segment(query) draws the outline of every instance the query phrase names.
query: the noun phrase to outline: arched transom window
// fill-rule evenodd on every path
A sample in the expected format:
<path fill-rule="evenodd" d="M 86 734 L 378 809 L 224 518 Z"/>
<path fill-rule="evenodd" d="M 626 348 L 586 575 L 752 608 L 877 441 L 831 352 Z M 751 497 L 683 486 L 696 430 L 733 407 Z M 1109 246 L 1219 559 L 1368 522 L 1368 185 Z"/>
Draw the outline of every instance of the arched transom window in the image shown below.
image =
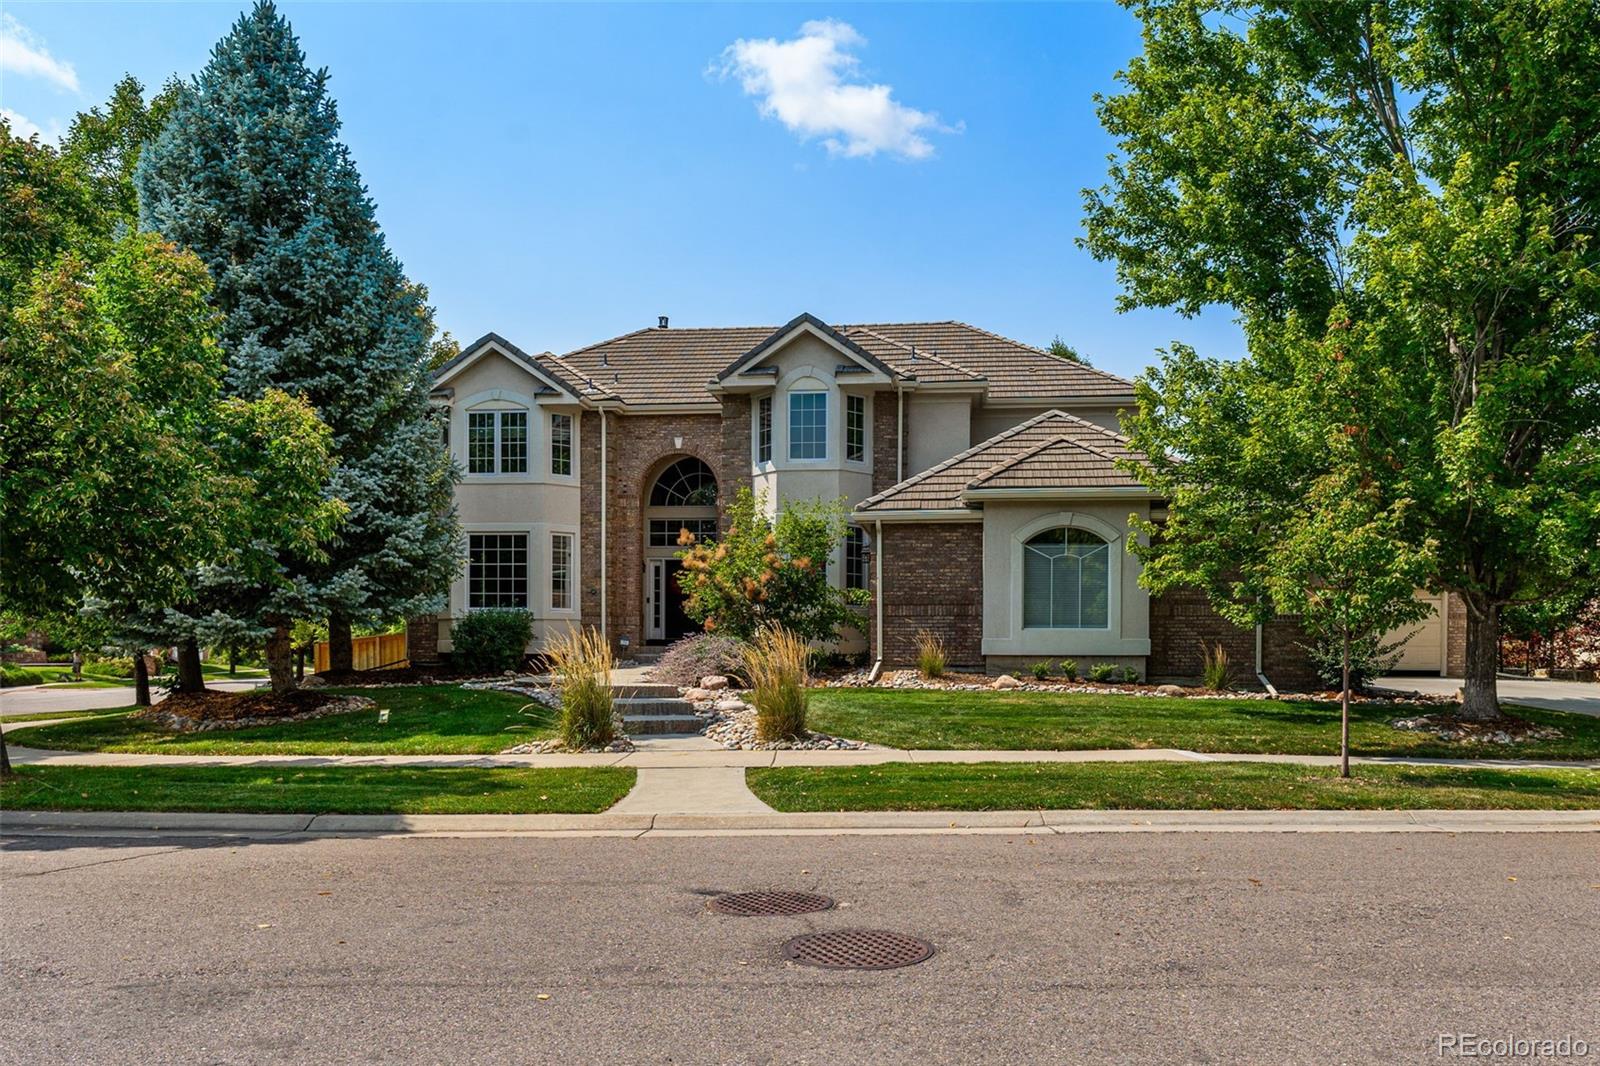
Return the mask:
<path fill-rule="evenodd" d="M 1023 606 L 1023 628 L 1089 629 L 1108 627 L 1109 587 L 1109 543 L 1095 534 L 1076 528 L 1055 528 L 1037 534 L 1024 543 Z"/>
<path fill-rule="evenodd" d="M 672 464 L 658 477 L 650 493 L 649 507 L 674 507 L 715 506 L 717 498 L 717 487 L 714 473 L 701 459 L 688 456 Z"/>

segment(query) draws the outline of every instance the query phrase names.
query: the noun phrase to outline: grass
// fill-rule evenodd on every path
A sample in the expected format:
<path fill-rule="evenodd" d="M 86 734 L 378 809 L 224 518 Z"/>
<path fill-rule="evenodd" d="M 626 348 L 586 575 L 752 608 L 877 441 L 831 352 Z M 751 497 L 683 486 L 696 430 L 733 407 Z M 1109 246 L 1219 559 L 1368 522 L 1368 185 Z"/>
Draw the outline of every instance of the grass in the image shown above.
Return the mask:
<path fill-rule="evenodd" d="M 7 810 L 130 810 L 160 812 L 340 813 L 359 814 L 595 813 L 608 809 L 630 790 L 636 778 L 632 768 L 514 769 L 385 767 L 326 767 L 316 768 L 257 766 L 193 767 L 172 766 L 118 767 L 23 766 L 14 777 L 0 781 L 0 808 Z"/>
<path fill-rule="evenodd" d="M 880 766 L 769 768 L 747 770 L 747 783 L 758 797 L 781 812 L 863 811 L 1087 809 L 1259 810 L 1470 809 L 1600 809 L 1600 773 L 1587 770 L 1505 770 L 1391 766 L 1357 766 L 1350 780 L 1340 780 L 1336 768 L 1254 763 L 1140 763 L 889 764 Z"/>
<path fill-rule="evenodd" d="M 83 720 L 20 730 L 6 735 L 15 745 L 82 751 L 185 754 L 397 754 L 494 753 L 519 742 L 554 736 L 555 712 L 516 694 L 439 685 L 348 690 L 375 700 L 377 708 L 311 720 L 229 731 L 177 734 L 161 730 L 118 711 Z M 387 723 L 378 723 L 378 708 L 391 712 Z"/>
<path fill-rule="evenodd" d="M 1339 712 L 1337 703 L 1233 699 L 1164 698 L 1085 693 L 997 692 L 828 688 L 812 692 L 810 726 L 817 731 L 894 747 L 933 749 L 1078 750 L 1124 748 L 1176 748 L 1207 752 L 1325 754 L 1337 752 Z M 1353 754 L 1446 757 L 1515 757 L 1535 759 L 1600 759 L 1600 717 L 1511 707 L 1515 715 L 1562 730 L 1561 739 L 1504 745 L 1444 742 L 1426 734 L 1390 728 L 1389 719 L 1423 711 L 1384 705 L 1352 705 L 1351 741 Z"/>
<path fill-rule="evenodd" d="M 12 715 L 7 713 L 1 720 L 8 725 L 24 722 L 47 720 L 58 720 L 94 717 L 122 713 L 115 709 L 92 709 L 82 710 L 44 711 Z"/>

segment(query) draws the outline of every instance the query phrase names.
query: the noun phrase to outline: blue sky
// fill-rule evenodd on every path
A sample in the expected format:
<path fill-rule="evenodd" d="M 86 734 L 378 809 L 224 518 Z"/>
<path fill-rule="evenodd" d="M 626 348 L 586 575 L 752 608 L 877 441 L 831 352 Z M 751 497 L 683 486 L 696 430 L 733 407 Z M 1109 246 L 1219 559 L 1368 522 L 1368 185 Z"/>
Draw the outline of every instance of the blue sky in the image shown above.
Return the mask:
<path fill-rule="evenodd" d="M 1175 338 L 1225 358 L 1242 353 L 1240 332 L 1221 310 L 1190 321 L 1166 312 L 1115 313 L 1115 272 L 1079 250 L 1082 186 L 1101 183 L 1110 142 L 1096 122 L 1091 98 L 1140 47 L 1135 19 L 1114 4 L 632 5 L 281 3 L 313 65 L 328 66 L 348 142 L 378 205 L 379 218 L 409 274 L 429 285 L 442 325 L 464 341 L 492 329 L 530 349 L 563 351 L 671 317 L 674 325 L 779 324 L 805 309 L 835 322 L 959 319 L 1042 346 L 1058 333 L 1104 368 L 1131 377 Z M 51 135 L 130 72 L 153 88 L 172 74 L 193 75 L 242 9 L 242 4 L 7 3 L 0 21 L 0 105 Z"/>

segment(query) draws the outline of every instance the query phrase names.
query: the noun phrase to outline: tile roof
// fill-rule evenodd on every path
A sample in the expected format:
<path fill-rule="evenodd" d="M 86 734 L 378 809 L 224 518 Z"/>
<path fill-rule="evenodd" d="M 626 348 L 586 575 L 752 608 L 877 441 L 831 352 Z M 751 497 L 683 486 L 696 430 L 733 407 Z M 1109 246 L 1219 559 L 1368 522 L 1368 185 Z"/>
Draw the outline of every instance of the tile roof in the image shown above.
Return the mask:
<path fill-rule="evenodd" d="M 1040 398 L 1047 401 L 1126 397 L 1133 391 L 1128 381 L 1085 365 L 1063 360 L 1038 349 L 965 324 L 953 322 L 843 325 L 831 328 L 904 379 L 921 383 L 968 384 L 986 389 L 989 400 Z M 557 356 L 549 354 L 535 357 L 542 366 L 589 397 L 615 399 L 631 407 L 707 403 L 713 401 L 706 385 L 785 326 L 646 328 Z"/>
<path fill-rule="evenodd" d="M 1007 489 L 1034 489 L 1139 488 L 1139 482 L 1115 466 L 1116 460 L 1141 457 L 1124 436 L 1058 409 L 1040 414 L 861 502 L 854 510 L 871 514 L 910 510 L 948 510 L 968 507 L 966 492 Z"/>

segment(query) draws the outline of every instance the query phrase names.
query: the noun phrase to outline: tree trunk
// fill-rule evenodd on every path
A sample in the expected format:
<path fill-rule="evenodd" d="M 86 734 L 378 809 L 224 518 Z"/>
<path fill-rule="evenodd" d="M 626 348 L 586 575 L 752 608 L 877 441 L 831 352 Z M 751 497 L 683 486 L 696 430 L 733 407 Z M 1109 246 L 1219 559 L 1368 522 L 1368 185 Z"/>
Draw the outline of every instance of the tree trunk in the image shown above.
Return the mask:
<path fill-rule="evenodd" d="M 177 676 L 176 691 L 187 692 L 201 692 L 206 690 L 198 645 L 196 640 L 191 637 L 182 642 L 178 647 Z"/>
<path fill-rule="evenodd" d="M 329 642 L 329 672 L 335 674 L 350 672 L 353 668 L 353 637 L 350 616 L 334 613 L 328 618 Z"/>
<path fill-rule="evenodd" d="M 13 772 L 9 758 L 9 754 L 4 737 L 3 732 L 0 732 L 0 777 L 9 777 Z"/>
<path fill-rule="evenodd" d="M 149 679 L 148 665 L 146 654 L 143 650 L 136 650 L 133 663 L 135 687 L 135 705 L 146 707 L 151 706 L 151 697 Z"/>
<path fill-rule="evenodd" d="M 1345 779 L 1350 777 L 1349 758 L 1349 719 L 1351 692 L 1350 687 L 1350 650 L 1351 644 L 1349 631 L 1345 630 L 1343 637 L 1342 681 L 1341 702 L 1341 749 L 1340 776 Z"/>
<path fill-rule="evenodd" d="M 296 686 L 291 658 L 291 644 L 290 627 L 286 620 L 278 619 L 266 641 L 266 657 L 271 689 L 274 694 L 280 695 L 294 690 Z"/>
<path fill-rule="evenodd" d="M 228 670 L 230 677 L 236 675 L 237 659 L 237 646 L 230 643 L 228 650 Z"/>
<path fill-rule="evenodd" d="M 1495 604 L 1476 605 L 1468 603 L 1467 630 L 1463 692 L 1463 701 L 1458 712 L 1461 719 L 1475 721 L 1493 721 L 1502 717 L 1497 695 L 1499 606 Z"/>

